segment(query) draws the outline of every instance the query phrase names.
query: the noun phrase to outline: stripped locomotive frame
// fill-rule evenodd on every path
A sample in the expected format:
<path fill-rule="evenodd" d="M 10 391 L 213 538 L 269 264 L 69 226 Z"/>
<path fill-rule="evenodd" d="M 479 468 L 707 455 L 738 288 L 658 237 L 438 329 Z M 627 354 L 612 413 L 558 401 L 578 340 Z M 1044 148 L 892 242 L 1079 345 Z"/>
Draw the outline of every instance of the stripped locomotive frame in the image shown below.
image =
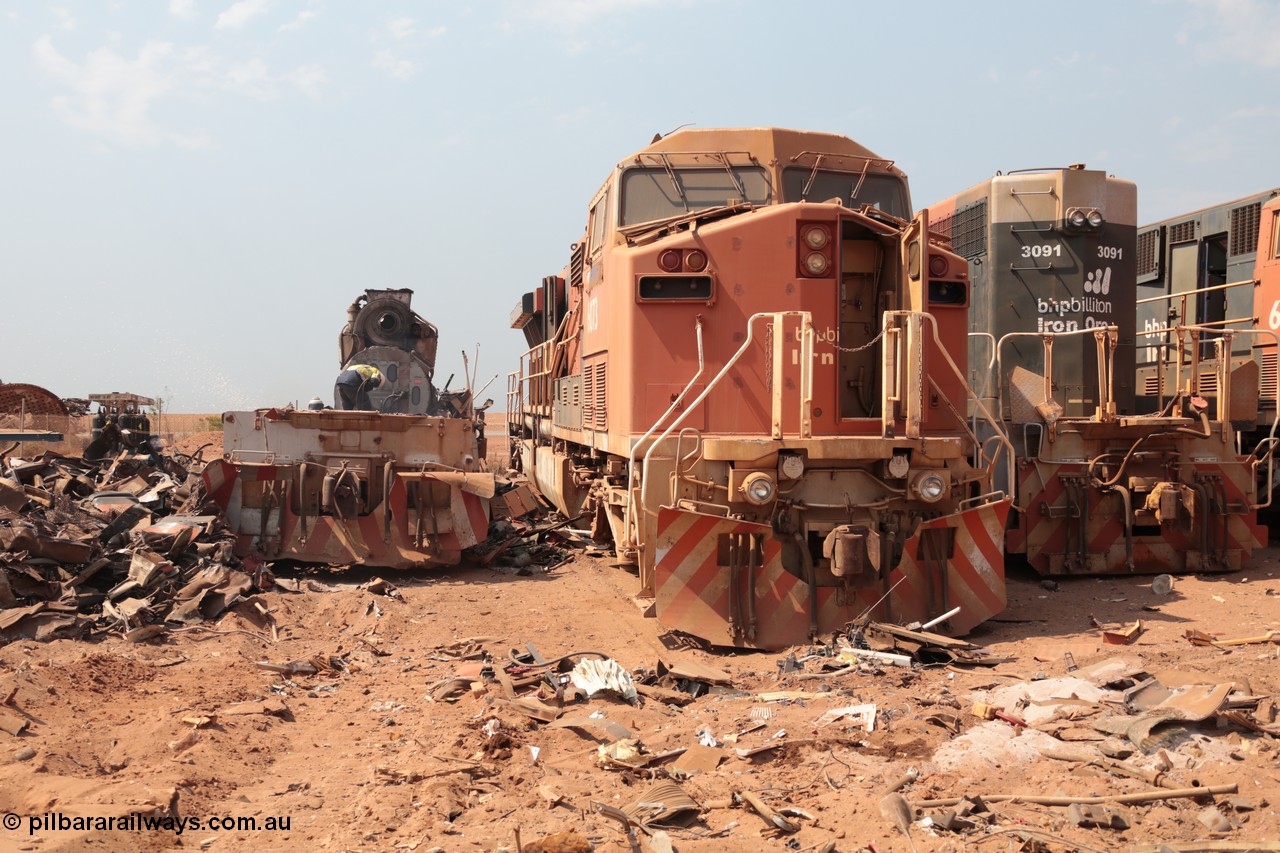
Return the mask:
<path fill-rule="evenodd" d="M 437 334 L 435 328 L 411 310 L 409 290 L 370 290 L 354 302 L 340 338 L 341 367 L 371 363 L 384 374 L 385 384 L 370 395 L 375 405 L 390 411 L 264 409 L 224 413 L 224 457 L 209 464 L 201 475 L 207 491 L 223 509 L 236 536 L 237 554 L 257 553 L 265 558 L 342 566 L 354 564 L 394 568 L 427 567 L 459 563 L 463 550 L 486 539 L 496 482 L 483 463 L 483 413 L 475 410 L 469 391 L 441 392 L 432 385 Z"/>
<path fill-rule="evenodd" d="M 679 130 L 620 162 L 591 202 L 587 227 L 565 270 L 521 298 L 511 318 L 530 346 L 508 385 L 508 410 L 514 460 L 541 493 L 569 516 L 591 515 L 597 536 L 639 566 L 642 595 L 654 598 L 654 615 L 666 625 L 720 645 L 778 649 L 839 628 L 860 616 L 922 621 L 958 608 L 949 627 L 964 632 L 1004 608 L 1003 535 L 1010 499 L 993 482 L 1009 476 L 1007 441 L 994 421 L 981 445 L 965 420 L 968 400 L 982 408 L 965 379 L 968 273 L 963 261 L 931 239 L 926 216 L 912 221 L 905 174 L 843 135 L 768 129 Z"/>
<path fill-rule="evenodd" d="M 1196 383 L 1177 382 L 1158 408 L 1142 412 L 1135 391 L 1136 280 L 1136 190 L 1133 184 L 1080 165 L 1062 169 L 1034 169 L 998 175 L 929 208 L 936 227 L 968 261 L 974 291 L 970 305 L 970 365 L 972 380 L 990 411 L 998 413 L 1017 453 L 1017 493 L 1007 543 L 1009 554 L 1022 554 L 1040 574 L 1170 573 L 1237 570 L 1266 542 L 1266 531 L 1257 524 L 1256 460 L 1240 455 L 1231 418 L 1199 395 Z M 1178 339 L 1195 340 L 1205 329 L 1187 325 L 1172 332 Z M 1217 387 L 1229 387 L 1231 375 L 1216 375 Z"/>

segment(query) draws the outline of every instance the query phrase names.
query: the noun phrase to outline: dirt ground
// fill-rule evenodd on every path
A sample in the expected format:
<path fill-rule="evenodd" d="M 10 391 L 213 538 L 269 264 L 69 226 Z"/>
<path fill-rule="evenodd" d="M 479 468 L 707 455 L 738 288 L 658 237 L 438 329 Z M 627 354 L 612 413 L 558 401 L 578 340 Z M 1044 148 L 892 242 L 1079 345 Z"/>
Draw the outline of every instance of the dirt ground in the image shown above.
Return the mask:
<path fill-rule="evenodd" d="M 689 827 L 667 830 L 678 851 L 757 850 L 908 850 L 905 839 L 879 812 L 885 788 L 912 766 L 921 776 L 902 791 L 909 800 L 999 794 L 1110 796 L 1152 789 L 1145 781 L 1112 776 L 1086 764 L 1042 757 L 1047 745 L 1096 756 L 1102 741 L 1089 719 L 1024 729 L 972 716 L 973 698 L 1044 675 L 1044 685 L 1067 675 L 1066 651 L 1080 667 L 1108 658 L 1136 659 L 1147 671 L 1174 670 L 1269 696 L 1280 691 L 1278 645 L 1194 646 L 1182 636 L 1189 629 L 1237 637 L 1280 628 L 1278 550 L 1267 550 L 1242 574 L 1178 579 L 1171 595 L 1157 596 L 1146 578 L 1062 581 L 1054 592 L 1027 574 L 1011 578 L 1008 611 L 969 638 L 1015 660 L 992 668 L 885 669 L 810 680 L 778 672 L 785 655 L 702 650 L 684 645 L 636 607 L 634 574 L 585 554 L 551 571 L 522 576 L 479 567 L 390 576 L 403 600 L 366 590 L 371 572 L 277 572 L 299 591 L 269 590 L 210 625 L 139 645 L 124 640 L 17 642 L 0 649 L 0 698 L 29 722 L 19 737 L 0 732 L 0 811 L 21 817 L 17 830 L 0 829 L 0 850 L 147 850 L 516 850 L 517 830 L 526 851 L 539 849 L 531 841 L 572 829 L 602 850 L 629 850 L 620 823 L 595 811 L 593 802 L 619 807 L 636 800 L 667 769 L 619 770 L 599 765 L 595 737 L 532 720 L 504 702 L 498 684 L 433 702 L 432 689 L 473 662 L 450 659 L 474 644 L 499 661 L 532 642 L 546 659 L 589 649 L 607 654 L 628 669 L 654 669 L 659 658 L 707 663 L 730 674 L 731 687 L 676 708 L 647 698 L 635 705 L 599 696 L 568 710 L 573 717 L 597 714 L 628 728 L 651 754 L 696 745 L 703 730 L 721 744 L 719 767 L 680 782 L 703 810 Z M 992 802 L 993 827 L 965 836 L 915 825 L 912 839 L 919 850 L 993 849 L 1118 850 L 1143 842 L 1185 842 L 1213 837 L 1239 841 L 1280 838 L 1280 767 L 1275 739 L 1209 721 L 1162 737 L 1173 785 L 1238 785 L 1236 828 L 1214 837 L 1196 819 L 1208 802 L 1185 799 L 1123 807 L 1129 830 L 1077 828 L 1060 807 Z M 109 815 L 167 805 L 202 828 L 121 831 L 30 828 L 32 815 Z M 755 791 L 774 807 L 795 806 L 799 832 L 779 833 L 753 812 L 730 804 L 734 791 Z M 829 709 L 861 703 L 878 706 L 874 732 L 845 721 L 821 727 L 815 722 Z M 1146 632 L 1131 646 L 1104 645 L 1091 617 L 1107 625 L 1143 620 Z M 210 817 L 256 818 L 258 831 L 207 829 Z M 318 663 L 318 674 L 283 674 L 254 664 Z M 795 701 L 762 702 L 757 694 L 783 689 L 808 693 Z M 1043 847 L 1027 846 L 1011 829 L 1038 832 Z M 743 759 L 735 751 L 772 743 L 778 748 Z M 272 817 L 290 821 L 287 831 L 261 828 Z M 1137 753 L 1128 763 L 1147 766 L 1158 758 Z M 960 734 L 937 723 L 952 714 Z"/>

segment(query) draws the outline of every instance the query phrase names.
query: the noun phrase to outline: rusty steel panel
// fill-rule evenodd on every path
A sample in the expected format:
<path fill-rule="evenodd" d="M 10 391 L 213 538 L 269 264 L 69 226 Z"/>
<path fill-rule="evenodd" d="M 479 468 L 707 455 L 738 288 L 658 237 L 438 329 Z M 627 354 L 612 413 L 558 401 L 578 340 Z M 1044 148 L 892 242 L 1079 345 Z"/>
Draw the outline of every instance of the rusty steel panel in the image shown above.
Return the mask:
<path fill-rule="evenodd" d="M 59 397 L 46 389 L 36 385 L 21 383 L 0 383 L 0 414 L 18 414 L 24 411 L 28 415 L 48 415 L 66 417 L 69 410 Z"/>

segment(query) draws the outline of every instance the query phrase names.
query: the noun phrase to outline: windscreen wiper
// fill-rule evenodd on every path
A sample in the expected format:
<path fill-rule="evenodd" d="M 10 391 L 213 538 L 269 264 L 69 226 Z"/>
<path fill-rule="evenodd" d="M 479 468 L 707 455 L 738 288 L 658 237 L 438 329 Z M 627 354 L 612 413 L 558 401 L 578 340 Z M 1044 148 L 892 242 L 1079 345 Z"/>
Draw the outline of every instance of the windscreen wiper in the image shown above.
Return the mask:
<path fill-rule="evenodd" d="M 671 182 L 672 186 L 679 198 L 681 202 L 686 214 L 689 212 L 689 204 L 686 196 L 665 153 L 660 153 L 659 156 L 662 164 Z"/>
<path fill-rule="evenodd" d="M 755 206 L 748 202 L 744 201 L 736 203 L 707 208 L 689 213 L 680 214 L 627 226 L 618 227 L 616 231 L 629 240 L 648 233 L 696 221 L 701 221 L 753 210 Z"/>

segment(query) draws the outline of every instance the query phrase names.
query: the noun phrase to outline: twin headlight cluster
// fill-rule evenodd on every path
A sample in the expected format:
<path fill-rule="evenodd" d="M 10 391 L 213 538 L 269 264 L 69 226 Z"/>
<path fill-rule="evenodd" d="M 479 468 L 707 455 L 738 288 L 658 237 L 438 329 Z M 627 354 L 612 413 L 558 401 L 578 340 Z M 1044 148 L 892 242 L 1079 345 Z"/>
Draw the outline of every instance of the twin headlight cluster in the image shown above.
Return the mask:
<path fill-rule="evenodd" d="M 827 248 L 831 239 L 830 231 L 826 227 L 819 225 L 811 225 L 804 228 L 801 235 L 806 251 L 801 261 L 802 268 L 807 275 L 817 277 L 825 275 L 831 266 L 830 252 Z"/>
<path fill-rule="evenodd" d="M 1095 208 L 1073 207 L 1067 210 L 1065 220 L 1068 228 L 1074 230 L 1100 230 L 1105 223 L 1105 219 L 1101 211 Z"/>
<path fill-rule="evenodd" d="M 730 485 L 731 499 L 742 501 L 757 506 L 763 506 L 772 503 L 777 497 L 779 480 L 797 480 L 803 475 L 805 468 L 804 458 L 796 453 L 781 454 L 776 472 L 765 470 L 732 470 L 730 474 Z M 934 503 L 945 497 L 949 491 L 948 479 L 943 471 L 921 470 L 909 475 L 909 496 L 927 503 Z"/>

